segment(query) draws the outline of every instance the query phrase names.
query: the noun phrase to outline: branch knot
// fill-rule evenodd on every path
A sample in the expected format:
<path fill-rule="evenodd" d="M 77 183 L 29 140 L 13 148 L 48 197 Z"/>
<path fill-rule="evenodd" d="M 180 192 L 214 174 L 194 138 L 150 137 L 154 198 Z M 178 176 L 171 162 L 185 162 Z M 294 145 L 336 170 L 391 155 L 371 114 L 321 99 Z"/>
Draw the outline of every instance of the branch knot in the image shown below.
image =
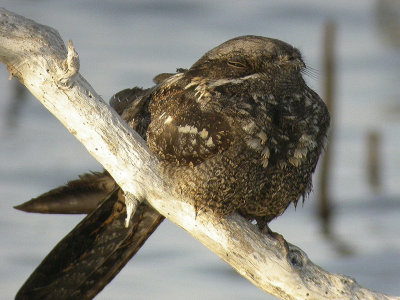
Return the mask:
<path fill-rule="evenodd" d="M 58 79 L 59 86 L 64 89 L 66 88 L 70 88 L 73 84 L 75 77 L 78 75 L 80 66 L 79 56 L 75 49 L 71 40 L 69 40 L 68 43 L 68 51 L 67 58 L 63 61 L 62 68 L 62 73 Z"/>

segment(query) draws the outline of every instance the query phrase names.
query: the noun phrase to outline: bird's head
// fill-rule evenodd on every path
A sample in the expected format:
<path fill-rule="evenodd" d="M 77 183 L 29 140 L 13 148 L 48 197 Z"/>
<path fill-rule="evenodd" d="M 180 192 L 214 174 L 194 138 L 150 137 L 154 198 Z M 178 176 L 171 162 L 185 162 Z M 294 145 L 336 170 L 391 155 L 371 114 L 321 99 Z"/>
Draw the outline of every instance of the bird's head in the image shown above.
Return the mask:
<path fill-rule="evenodd" d="M 305 69 L 305 65 L 303 61 L 299 50 L 288 44 L 279 40 L 265 37 L 248 35 L 235 38 L 227 41 L 209 51 L 198 60 L 189 70 L 194 76 L 205 77 L 212 79 L 233 78 L 238 78 L 258 73 L 275 74 L 279 72 L 296 71 L 300 72 Z"/>

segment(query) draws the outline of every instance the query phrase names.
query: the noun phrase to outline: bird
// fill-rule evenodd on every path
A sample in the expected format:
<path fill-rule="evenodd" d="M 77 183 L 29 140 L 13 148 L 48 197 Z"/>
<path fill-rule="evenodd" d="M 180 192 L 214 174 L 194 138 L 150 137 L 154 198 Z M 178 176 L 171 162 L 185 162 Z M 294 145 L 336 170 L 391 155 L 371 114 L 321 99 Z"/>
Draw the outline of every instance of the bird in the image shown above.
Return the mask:
<path fill-rule="evenodd" d="M 305 69 L 305 64 L 299 51 L 290 45 L 281 41 L 257 36 L 245 36 L 230 40 L 206 53 L 189 69 L 165 79 L 158 87 L 148 92 L 146 109 L 150 116 L 144 119 L 150 121 L 146 133 L 148 148 L 161 160 L 162 170 L 175 182 L 182 194 L 193 200 L 197 212 L 209 211 L 222 217 L 238 212 L 247 218 L 265 224 L 283 213 L 290 203 L 296 204 L 300 197 L 305 195 L 311 190 L 311 177 L 323 148 L 329 121 L 329 114 L 325 104 L 317 94 L 308 87 L 302 76 Z"/>
<path fill-rule="evenodd" d="M 231 39 L 208 51 L 188 69 L 178 69 L 173 73 L 162 73 L 154 78 L 155 86 L 145 89 L 136 87 L 123 90 L 111 97 L 110 104 L 127 123 L 145 139 L 150 151 L 159 159 L 160 171 L 171 180 L 179 193 L 192 204 L 196 214 L 210 213 L 222 218 L 238 213 L 248 220 L 255 221 L 261 230 L 268 228 L 268 223 L 283 213 L 292 202 L 296 206 L 300 199 L 305 199 L 312 187 L 312 176 L 325 143 L 330 120 L 329 112 L 323 100 L 307 84 L 303 77 L 308 70 L 299 50 L 286 42 L 276 39 L 251 35 L 247 35 Z M 122 230 L 123 192 L 108 173 L 104 172 L 82 174 L 80 178 L 17 207 L 25 211 L 55 213 L 90 213 L 75 230 L 48 255 L 54 260 L 61 256 L 75 239 L 80 240 L 90 233 L 100 234 L 96 225 L 101 211 L 108 221 L 100 224 L 104 227 L 104 235 L 110 234 L 110 220 L 119 220 L 113 230 Z M 51 274 L 46 271 L 51 260 L 42 263 L 20 291 L 20 296 L 37 289 L 37 284 L 44 286 L 43 293 L 54 290 L 54 280 L 61 288 L 66 285 L 63 276 L 83 253 L 79 252 L 76 256 Z M 100 283 L 93 293 L 99 292 L 125 264 L 134 253 L 132 252 L 111 271 L 104 266 L 97 276 L 103 279 L 108 272 L 114 274 Z M 142 234 L 149 236 L 164 219 L 145 202 L 141 207 L 155 222 Z M 131 233 L 122 236 L 113 251 L 123 244 L 125 251 L 134 245 Z M 95 246 L 89 243 L 83 251 L 91 252 Z M 142 218 L 138 218 L 132 227 L 139 225 Z M 52 277 L 45 284 L 39 280 Z M 86 284 L 82 290 L 90 289 L 90 284 Z M 95 268 L 90 263 L 86 269 Z"/>

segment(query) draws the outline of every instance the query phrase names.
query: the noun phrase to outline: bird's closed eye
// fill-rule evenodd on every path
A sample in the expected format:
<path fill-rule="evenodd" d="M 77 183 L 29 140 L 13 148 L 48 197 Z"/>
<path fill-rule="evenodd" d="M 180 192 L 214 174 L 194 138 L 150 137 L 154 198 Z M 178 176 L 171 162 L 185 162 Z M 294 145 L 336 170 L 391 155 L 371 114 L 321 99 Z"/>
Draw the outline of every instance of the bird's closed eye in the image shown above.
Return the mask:
<path fill-rule="evenodd" d="M 245 64 L 237 61 L 228 61 L 227 64 L 232 67 L 237 68 L 243 68 L 241 69 L 248 67 Z"/>

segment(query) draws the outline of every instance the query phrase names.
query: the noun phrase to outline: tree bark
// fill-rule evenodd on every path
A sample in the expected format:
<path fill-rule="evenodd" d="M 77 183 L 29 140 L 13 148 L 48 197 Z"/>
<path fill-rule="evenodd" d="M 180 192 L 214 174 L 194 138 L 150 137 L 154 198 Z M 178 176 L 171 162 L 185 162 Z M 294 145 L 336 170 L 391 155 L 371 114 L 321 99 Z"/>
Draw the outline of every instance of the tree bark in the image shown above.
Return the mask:
<path fill-rule="evenodd" d="M 145 143 L 101 98 L 79 73 L 79 59 L 71 41 L 67 48 L 56 30 L 0 8 L 0 61 L 6 65 L 10 75 L 18 78 L 46 108 L 60 120 L 63 124 L 109 172 L 126 193 L 134 199 L 145 199 L 163 215 L 187 231 L 233 267 L 237 272 L 268 293 L 284 299 L 400 299 L 372 291 L 360 286 L 354 279 L 341 275 L 329 273 L 311 262 L 302 250 L 290 243 L 288 252 L 277 240 L 260 232 L 256 227 L 237 215 L 222 219 L 207 213 L 196 215 L 193 207 L 175 191 L 172 184 L 158 172 L 158 160 L 148 149 Z"/>

